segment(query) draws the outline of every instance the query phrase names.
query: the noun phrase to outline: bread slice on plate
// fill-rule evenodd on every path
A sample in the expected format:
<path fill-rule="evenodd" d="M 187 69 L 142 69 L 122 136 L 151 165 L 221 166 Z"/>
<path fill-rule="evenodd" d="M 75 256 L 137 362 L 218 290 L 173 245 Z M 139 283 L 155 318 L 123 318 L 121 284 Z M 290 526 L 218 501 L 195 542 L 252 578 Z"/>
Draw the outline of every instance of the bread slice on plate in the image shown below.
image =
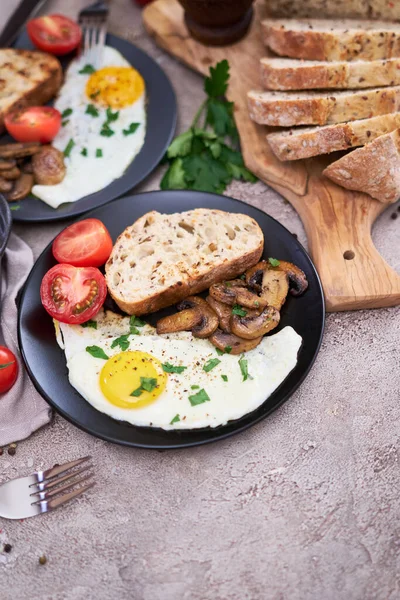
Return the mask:
<path fill-rule="evenodd" d="M 383 203 L 394 203 L 400 196 L 400 129 L 379 137 L 370 143 L 344 156 L 327 167 L 324 171 L 324 175 L 343 187 L 352 190 L 364 192 Z"/>
<path fill-rule="evenodd" d="M 4 117 L 8 112 L 28 106 L 43 105 L 56 95 L 61 85 L 62 79 L 62 70 L 61 65 L 57 58 L 44 52 L 7 48 L 2 48 L 0 52 L 0 134 L 4 129 Z"/>
<path fill-rule="evenodd" d="M 329 153 L 336 151 L 364 145 L 382 135 L 390 132 L 400 127 L 400 112 L 346 123 L 320 127 L 306 127 L 281 131 L 267 135 L 267 139 L 274 154 L 282 161 L 296 160 Z"/>
<path fill-rule="evenodd" d="M 283 56 L 300 59 L 328 61 L 376 60 L 400 57 L 400 23 L 393 23 L 382 21 L 361 21 L 348 19 L 340 20 L 310 19 L 306 20 L 290 19 L 267 19 L 262 22 L 262 31 L 265 44 L 277 54 Z"/>
<path fill-rule="evenodd" d="M 244 214 L 229 213 L 218 210 L 201 208 L 185 212 L 172 214 L 161 214 L 154 211 L 147 213 L 126 229 L 117 240 L 105 268 L 107 286 L 112 297 L 121 309 L 129 314 L 140 315 L 153 312 L 176 303 L 190 295 L 199 293 L 217 282 L 234 278 L 259 261 L 262 254 L 264 241 L 263 234 L 255 220 Z"/>
<path fill-rule="evenodd" d="M 317 92 L 248 91 L 248 106 L 251 119 L 257 123 L 271 126 L 322 125 L 337 123 L 366 118 L 394 112 L 400 110 L 400 86 L 382 88 L 375 88 L 359 91 Z"/>
<path fill-rule="evenodd" d="M 346 17 L 353 18 L 368 18 L 392 20 L 400 20 L 400 3 L 396 0 L 266 0 L 268 15 L 279 17 L 313 17 L 316 15 L 329 18 L 335 17 L 342 18 Z"/>
<path fill-rule="evenodd" d="M 260 63 L 261 84 L 264 88 L 270 90 L 298 90 L 321 89 L 355 89 L 385 86 L 400 85 L 400 57 L 386 60 L 364 61 L 360 60 L 351 62 L 345 61 L 307 61 L 285 58 L 261 58 Z"/>

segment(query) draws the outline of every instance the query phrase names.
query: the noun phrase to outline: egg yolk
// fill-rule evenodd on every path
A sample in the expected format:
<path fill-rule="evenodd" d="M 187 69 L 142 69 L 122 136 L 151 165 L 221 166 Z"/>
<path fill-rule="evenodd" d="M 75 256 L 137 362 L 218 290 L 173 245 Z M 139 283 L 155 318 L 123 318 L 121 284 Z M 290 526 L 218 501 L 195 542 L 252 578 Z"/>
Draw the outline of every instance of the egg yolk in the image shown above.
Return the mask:
<path fill-rule="evenodd" d="M 93 73 L 88 80 L 86 86 L 86 94 L 88 98 L 102 105 L 115 109 L 120 109 L 133 104 L 136 101 L 143 95 L 145 87 L 144 80 L 138 71 L 131 67 L 117 67 L 109 66 L 101 69 Z"/>
<path fill-rule="evenodd" d="M 155 401 L 165 389 L 168 375 L 163 371 L 161 362 L 153 356 L 147 353 L 139 351 L 128 351 L 119 353 L 107 360 L 100 373 L 100 387 L 103 394 L 111 404 L 122 408 L 133 409 L 145 406 Z"/>

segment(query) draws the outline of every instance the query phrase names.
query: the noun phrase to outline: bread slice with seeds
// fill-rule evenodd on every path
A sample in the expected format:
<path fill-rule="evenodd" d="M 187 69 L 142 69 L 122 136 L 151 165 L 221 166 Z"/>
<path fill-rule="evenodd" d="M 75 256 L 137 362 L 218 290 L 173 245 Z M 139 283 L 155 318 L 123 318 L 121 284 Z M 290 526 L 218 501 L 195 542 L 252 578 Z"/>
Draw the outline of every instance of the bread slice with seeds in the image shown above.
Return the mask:
<path fill-rule="evenodd" d="M 107 286 L 112 297 L 121 309 L 129 314 L 141 315 L 153 312 L 176 303 L 190 295 L 199 293 L 215 283 L 234 278 L 258 262 L 262 254 L 264 241 L 263 234 L 255 220 L 245 214 L 229 213 L 218 210 L 201 208 L 180 213 L 162 214 L 155 211 L 149 212 L 125 229 L 116 241 L 105 269 Z"/>
<path fill-rule="evenodd" d="M 367 20 L 361 21 L 349 19 L 339 20 L 311 19 L 306 20 L 292 19 L 267 19 L 262 22 L 262 33 L 265 44 L 278 55 L 299 59 L 329 61 L 376 60 L 400 57 L 400 23 Z"/>
<path fill-rule="evenodd" d="M 390 132 L 400 127 L 400 111 L 391 114 L 339 124 L 322 127 L 305 127 L 281 131 L 267 135 L 267 139 L 274 154 L 282 161 L 296 160 L 347 149 L 364 145 L 382 135 Z"/>
<path fill-rule="evenodd" d="M 285 58 L 268 58 L 260 59 L 260 72 L 262 85 L 265 89 L 272 90 L 346 89 L 360 89 L 384 86 L 395 86 L 400 85 L 400 57 L 386 60 L 364 61 L 360 60 L 351 62 L 343 61 L 308 61 Z"/>
<path fill-rule="evenodd" d="M 266 6 L 269 15 L 279 17 L 312 17 L 316 15 L 326 18 L 368 18 L 373 19 L 400 20 L 400 3 L 395 0 L 266 0 Z"/>
<path fill-rule="evenodd" d="M 383 203 L 394 203 L 400 196 L 400 129 L 379 137 L 370 143 L 344 156 L 340 159 L 330 164 L 324 171 L 324 175 L 343 187 L 352 190 L 364 192 Z"/>

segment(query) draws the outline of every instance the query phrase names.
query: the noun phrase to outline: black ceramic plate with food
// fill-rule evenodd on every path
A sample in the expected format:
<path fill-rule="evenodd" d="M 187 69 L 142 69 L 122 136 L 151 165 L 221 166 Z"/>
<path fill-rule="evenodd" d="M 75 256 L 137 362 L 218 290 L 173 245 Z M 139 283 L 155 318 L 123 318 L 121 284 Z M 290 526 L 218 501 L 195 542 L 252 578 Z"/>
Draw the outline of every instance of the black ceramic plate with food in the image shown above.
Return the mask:
<path fill-rule="evenodd" d="M 29 196 L 18 203 L 19 208 L 13 212 L 14 221 L 35 222 L 55 221 L 75 217 L 117 198 L 131 190 L 147 177 L 156 167 L 164 155 L 174 135 L 177 117 L 177 109 L 176 98 L 170 82 L 166 75 L 154 59 L 132 44 L 116 36 L 107 34 L 106 44 L 118 50 L 127 61 L 140 72 L 145 81 L 147 102 L 146 109 L 146 116 L 147 120 L 145 141 L 143 147 L 121 177 L 115 180 L 103 189 L 75 202 L 63 204 L 59 208 L 54 209 L 35 197 Z M 21 48 L 33 48 L 25 32 L 18 39 L 14 47 Z M 2 136 L 0 143 L 13 141 L 7 136 Z M 67 65 L 64 59 L 63 66 Z"/>
<path fill-rule="evenodd" d="M 202 207 L 246 214 L 255 219 L 263 231 L 265 240 L 264 257 L 271 256 L 293 262 L 307 274 L 309 289 L 300 297 L 289 296 L 281 312 L 281 324 L 274 332 L 290 324 L 303 339 L 296 367 L 273 394 L 256 410 L 240 419 L 214 429 L 208 428 L 193 430 L 169 431 L 135 426 L 114 420 L 104 414 L 97 411 L 79 395 L 77 391 L 69 384 L 64 354 L 56 342 L 53 322 L 41 305 L 39 291 L 41 281 L 46 271 L 55 264 L 50 244 L 44 251 L 37 261 L 27 281 L 21 297 L 19 316 L 19 342 L 26 366 L 35 385 L 44 398 L 63 416 L 82 429 L 105 440 L 131 446 L 160 449 L 194 446 L 222 439 L 247 428 L 263 419 L 290 397 L 307 375 L 317 355 L 323 334 L 325 309 L 322 288 L 314 266 L 302 246 L 290 232 L 268 215 L 239 201 L 222 196 L 190 191 L 155 191 L 123 198 L 91 212 L 90 216 L 96 217 L 104 222 L 114 239 L 129 225 L 151 209 L 164 213 L 173 213 Z M 154 325 L 160 315 L 156 313 L 145 320 Z"/>

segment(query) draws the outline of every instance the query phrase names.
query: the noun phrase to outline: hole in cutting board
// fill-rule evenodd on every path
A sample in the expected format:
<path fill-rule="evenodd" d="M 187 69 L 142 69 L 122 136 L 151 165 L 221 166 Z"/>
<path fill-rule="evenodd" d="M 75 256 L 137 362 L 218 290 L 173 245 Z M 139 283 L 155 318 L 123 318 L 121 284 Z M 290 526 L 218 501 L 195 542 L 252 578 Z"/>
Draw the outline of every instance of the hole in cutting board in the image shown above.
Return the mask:
<path fill-rule="evenodd" d="M 355 258 L 355 253 L 353 251 L 349 250 L 348 250 L 343 253 L 344 260 L 351 260 Z"/>

